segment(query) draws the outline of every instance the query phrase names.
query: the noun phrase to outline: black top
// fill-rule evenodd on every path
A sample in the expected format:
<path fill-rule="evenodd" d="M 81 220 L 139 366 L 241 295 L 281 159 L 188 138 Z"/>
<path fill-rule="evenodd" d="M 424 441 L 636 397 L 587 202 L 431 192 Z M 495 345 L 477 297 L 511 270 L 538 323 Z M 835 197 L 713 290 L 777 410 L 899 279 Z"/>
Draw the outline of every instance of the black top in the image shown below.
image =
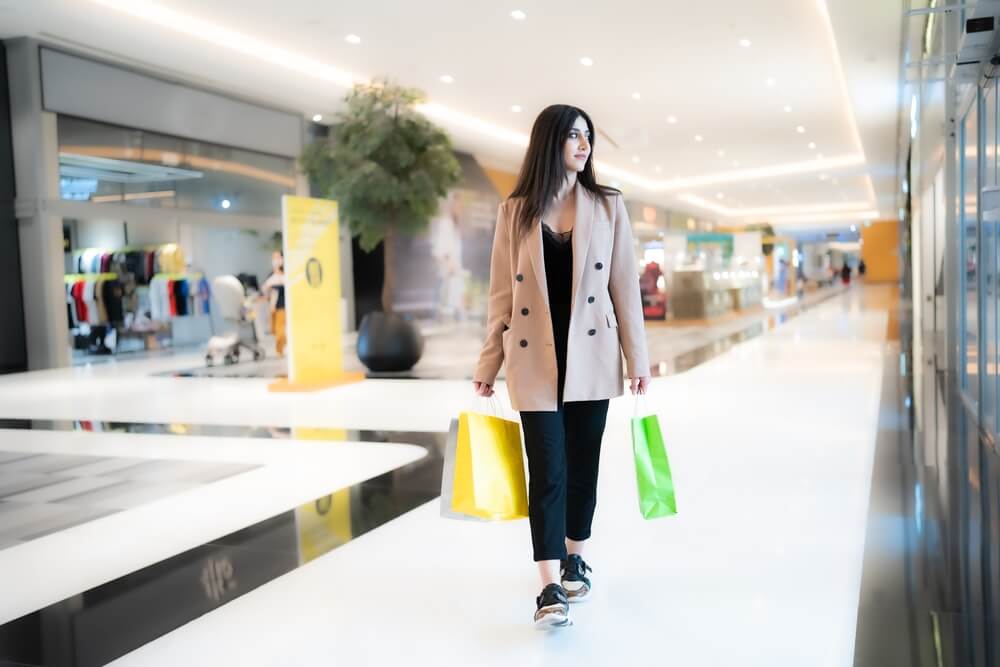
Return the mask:
<path fill-rule="evenodd" d="M 275 304 L 275 310 L 281 310 L 285 309 L 285 287 L 282 283 L 282 285 L 276 285 L 272 288 L 277 292 L 277 298 Z"/>
<path fill-rule="evenodd" d="M 571 299 L 573 259 L 571 239 L 572 231 L 561 234 L 555 232 L 547 225 L 542 222 L 545 271 L 550 306 L 561 305 L 570 306 Z"/>
<path fill-rule="evenodd" d="M 573 264 L 572 240 L 572 231 L 561 234 L 555 232 L 542 222 L 545 273 L 546 278 L 558 371 L 558 399 L 561 404 L 566 368 L 567 345 L 571 307 Z"/>

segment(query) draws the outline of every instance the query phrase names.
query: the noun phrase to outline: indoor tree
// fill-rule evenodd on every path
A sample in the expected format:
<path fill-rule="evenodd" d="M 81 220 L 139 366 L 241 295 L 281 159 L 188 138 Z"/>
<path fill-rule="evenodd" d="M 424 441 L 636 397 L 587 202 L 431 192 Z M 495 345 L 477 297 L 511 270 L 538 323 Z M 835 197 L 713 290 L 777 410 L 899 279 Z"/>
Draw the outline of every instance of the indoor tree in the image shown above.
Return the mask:
<path fill-rule="evenodd" d="M 391 312 L 394 283 L 394 239 L 397 234 L 412 235 L 426 229 L 448 189 L 460 181 L 461 171 L 448 135 L 415 109 L 424 99 L 423 92 L 381 80 L 373 83 L 356 85 L 346 97 L 344 110 L 337 114 L 328 141 L 318 141 L 307 147 L 301 159 L 303 169 L 323 195 L 337 200 L 340 218 L 359 239 L 360 247 L 367 252 L 384 242 L 384 279 L 382 291 L 382 305 L 385 312 Z"/>

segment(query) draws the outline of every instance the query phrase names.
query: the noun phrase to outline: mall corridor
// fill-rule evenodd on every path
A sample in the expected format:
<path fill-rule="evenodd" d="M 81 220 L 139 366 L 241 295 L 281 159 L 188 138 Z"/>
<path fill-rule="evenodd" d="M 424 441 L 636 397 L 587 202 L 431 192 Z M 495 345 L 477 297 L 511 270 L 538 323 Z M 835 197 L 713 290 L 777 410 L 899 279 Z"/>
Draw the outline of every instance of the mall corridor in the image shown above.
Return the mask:
<path fill-rule="evenodd" d="M 628 432 L 633 399 L 614 400 L 607 431 L 594 543 L 590 552 L 601 586 L 593 602 L 575 608 L 575 629 L 561 637 L 543 637 L 522 621 L 534 585 L 525 523 L 481 524 L 441 520 L 438 499 L 422 500 L 411 510 L 120 659 L 122 664 L 314 664 L 334 655 L 346 664 L 439 664 L 444 654 L 463 664 L 547 663 L 556 656 L 598 664 L 639 661 L 667 641 L 680 664 L 799 665 L 827 655 L 830 664 L 845 664 L 852 655 L 888 319 L 889 287 L 854 288 L 685 373 L 657 379 L 646 402 L 663 419 L 678 487 L 680 515 L 666 522 L 647 522 L 637 513 Z M 81 593 L 97 588 L 93 623 L 118 622 L 138 632 L 192 612 L 190 599 L 166 588 L 188 568 L 183 561 L 235 564 L 236 579 L 242 575 L 240 549 L 256 550 L 251 569 L 282 568 L 297 537 L 269 524 L 283 512 L 327 495 L 351 505 L 348 529 L 423 491 L 434 497 L 438 481 L 402 474 L 423 456 L 440 457 L 436 440 L 458 406 L 476 407 L 464 380 L 370 381 L 293 400 L 265 392 L 266 380 L 150 377 L 119 364 L 135 383 L 158 382 L 157 401 L 129 401 L 129 386 L 105 381 L 99 371 L 45 372 L 0 380 L 0 415 L 5 421 L 3 456 L 16 473 L 19 455 L 60 457 L 49 470 L 67 481 L 8 498 L 16 515 L 75 488 L 63 502 L 93 515 L 74 517 L 79 525 L 41 535 L 17 535 L 18 521 L 4 514 L 7 537 L 24 540 L 0 550 L 3 603 L 3 622 Z M 158 618 L 136 623 L 105 607 L 135 608 L 133 597 L 155 599 Z M 100 571 L 60 567 L 63 545 L 84 562 L 101 563 Z M 233 437 L 261 428 L 284 440 L 276 451 L 266 439 Z M 353 443 L 365 434 L 397 433 L 394 444 Z M 159 434 L 129 433 L 126 423 L 163 427 Z M 215 542 L 210 537 L 242 530 L 262 535 Z M 372 478 L 381 478 L 383 498 L 363 493 Z M 188 434 L 186 423 L 214 426 L 214 432 Z M 313 437 L 344 440 L 332 447 L 317 447 Z M 137 569 L 138 579 L 106 583 Z M 42 582 L 24 574 L 49 571 Z M 631 637 L 624 646 L 605 637 Z M 713 641 L 722 628 L 730 642 Z M 162 562 L 145 577 L 140 568 Z"/>
<path fill-rule="evenodd" d="M 1000 667 L 1000 0 L 509 1 L 0 0 L 0 667 L 214 667 L 608 665 L 707 667 Z"/>

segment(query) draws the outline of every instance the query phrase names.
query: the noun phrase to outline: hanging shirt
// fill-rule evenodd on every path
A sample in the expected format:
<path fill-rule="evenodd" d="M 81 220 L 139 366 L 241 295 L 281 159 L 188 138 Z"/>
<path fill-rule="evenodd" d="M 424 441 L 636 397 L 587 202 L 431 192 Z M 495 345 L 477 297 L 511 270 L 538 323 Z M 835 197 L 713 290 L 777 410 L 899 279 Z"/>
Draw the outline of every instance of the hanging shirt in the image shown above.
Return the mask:
<path fill-rule="evenodd" d="M 112 279 L 103 282 L 102 289 L 102 299 L 107 312 L 106 321 L 111 324 L 121 324 L 124 320 L 123 295 L 122 285 L 120 281 Z"/>
<path fill-rule="evenodd" d="M 202 276 L 198 283 L 197 291 L 200 307 L 200 312 L 204 314 L 210 314 L 210 306 L 211 292 L 209 284 L 206 278 Z"/>
<path fill-rule="evenodd" d="M 83 291 L 85 286 L 85 282 L 81 280 L 74 283 L 71 290 L 76 308 L 77 320 L 78 324 L 88 322 L 88 314 L 85 302 L 83 298 Z"/>
<path fill-rule="evenodd" d="M 68 321 L 71 328 L 76 328 L 79 323 L 76 310 L 76 302 L 73 293 L 73 288 L 76 283 L 66 283 L 65 288 L 66 296 Z"/>

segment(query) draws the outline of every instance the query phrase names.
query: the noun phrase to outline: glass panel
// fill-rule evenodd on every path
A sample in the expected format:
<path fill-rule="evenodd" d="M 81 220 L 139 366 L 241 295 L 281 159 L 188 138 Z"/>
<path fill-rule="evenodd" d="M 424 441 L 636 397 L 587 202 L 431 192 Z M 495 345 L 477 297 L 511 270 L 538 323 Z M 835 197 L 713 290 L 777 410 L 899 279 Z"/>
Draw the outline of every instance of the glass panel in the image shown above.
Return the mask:
<path fill-rule="evenodd" d="M 223 211 L 254 215 L 280 217 L 280 195 L 293 193 L 295 188 L 295 163 L 293 159 L 173 137 L 146 131 L 119 127 L 60 115 L 58 120 L 61 196 L 66 199 L 162 208 Z"/>
<path fill-rule="evenodd" d="M 965 387 L 975 401 L 979 399 L 979 342 L 978 258 L 978 105 L 973 103 L 963 123 L 962 138 L 961 172 L 962 176 L 961 227 L 963 238 L 963 253 L 965 298 L 963 304 L 965 331 L 965 363 L 963 367 L 965 374 Z"/>
<path fill-rule="evenodd" d="M 983 283 L 981 317 L 981 350 L 984 357 L 981 368 L 983 389 L 981 396 L 983 426 L 994 432 L 996 428 L 997 374 L 997 284 L 996 257 L 997 229 L 996 224 L 983 221 L 980 215 L 981 241 L 981 279 Z M 981 160 L 982 167 L 980 188 L 996 184 L 996 164 L 995 159 L 997 135 L 997 108 L 996 87 L 992 84 L 983 89 L 983 101 L 981 121 L 983 137 Z"/>

